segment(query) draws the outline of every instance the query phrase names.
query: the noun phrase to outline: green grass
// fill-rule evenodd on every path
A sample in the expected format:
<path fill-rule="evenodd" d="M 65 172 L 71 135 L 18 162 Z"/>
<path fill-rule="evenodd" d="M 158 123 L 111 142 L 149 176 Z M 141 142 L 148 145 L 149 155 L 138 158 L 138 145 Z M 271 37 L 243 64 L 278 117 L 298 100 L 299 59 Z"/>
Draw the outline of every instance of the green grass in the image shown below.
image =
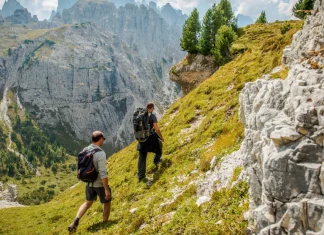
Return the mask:
<path fill-rule="evenodd" d="M 69 187 L 78 182 L 75 176 L 76 161 L 75 157 L 70 156 L 66 154 L 64 158 L 64 163 L 60 162 L 56 163 L 57 167 L 57 171 L 54 173 L 51 167 L 46 168 L 38 159 L 45 159 L 45 157 L 37 154 L 35 150 L 27 151 L 33 155 L 38 169 L 42 176 L 37 177 L 27 164 L 19 159 L 14 160 L 13 157 L 18 158 L 13 154 L 9 154 L 7 147 L 9 143 L 8 134 L 9 131 L 7 126 L 0 122 L 0 139 L 4 139 L 4 143 L 1 143 L 0 156 L 0 181 L 7 183 L 18 185 L 19 190 L 18 201 L 19 203 L 31 205 L 47 202 L 55 195 L 64 191 Z M 10 90 L 7 92 L 8 106 L 8 110 L 7 114 L 10 119 L 12 124 L 14 124 L 18 116 L 22 124 L 26 119 L 27 113 L 18 107 L 16 100 L 16 95 L 14 91 Z M 45 145 L 58 156 L 63 154 L 55 151 L 55 149 L 61 149 L 56 147 L 54 143 L 49 143 L 49 141 L 38 128 L 35 122 L 33 122 L 28 128 L 39 135 L 38 138 L 44 141 L 38 141 L 39 146 Z M 24 154 L 27 158 L 26 150 L 30 150 L 28 145 L 26 146 L 20 133 L 13 132 L 11 132 L 12 143 L 11 147 L 15 150 L 21 153 L 23 148 L 25 152 Z M 9 163 L 14 169 L 14 174 L 6 173 Z M 31 137 L 36 139 L 36 134 Z M 30 130 L 28 134 L 32 133 Z M 45 152 L 48 154 L 49 150 Z"/>
<path fill-rule="evenodd" d="M 238 117 L 239 101 L 239 94 L 245 83 L 254 81 L 263 74 L 267 73 L 280 64 L 283 48 L 291 42 L 292 36 L 301 26 L 302 22 L 291 22 L 292 29 L 282 35 L 280 31 L 280 23 L 265 25 L 253 25 L 244 29 L 244 33 L 232 47 L 237 48 L 245 48 L 238 50 L 234 59 L 220 68 L 212 77 L 203 82 L 200 86 L 172 105 L 159 123 L 165 140 L 162 166 L 154 175 L 150 175 L 154 180 L 151 189 L 137 182 L 137 162 L 136 142 L 112 156 L 108 161 L 109 181 L 113 191 L 111 221 L 106 225 L 101 224 L 101 206 L 97 201 L 81 221 L 77 234 L 244 234 L 248 222 L 243 220 L 243 214 L 248 208 L 248 186 L 246 182 L 241 182 L 232 187 L 214 193 L 211 200 L 199 207 L 196 206 L 196 184 L 189 184 L 204 175 L 209 168 L 210 161 L 215 155 L 220 163 L 223 156 L 238 149 L 244 136 L 244 128 Z M 0 234 L 67 234 L 66 227 L 73 219 L 79 207 L 84 202 L 84 185 L 80 184 L 74 188 L 66 190 L 47 204 L 25 208 L 15 208 L 2 210 L 0 214 L 0 229 Z M 152 168 L 153 154 L 148 155 L 148 171 Z M 242 169 L 236 168 L 233 174 L 233 181 L 237 178 Z M 137 208 L 137 212 L 130 213 L 131 208 Z M 174 198 L 176 188 L 180 193 Z M 196 122 L 202 122 L 196 126 Z M 186 135 L 183 130 L 187 131 Z"/>

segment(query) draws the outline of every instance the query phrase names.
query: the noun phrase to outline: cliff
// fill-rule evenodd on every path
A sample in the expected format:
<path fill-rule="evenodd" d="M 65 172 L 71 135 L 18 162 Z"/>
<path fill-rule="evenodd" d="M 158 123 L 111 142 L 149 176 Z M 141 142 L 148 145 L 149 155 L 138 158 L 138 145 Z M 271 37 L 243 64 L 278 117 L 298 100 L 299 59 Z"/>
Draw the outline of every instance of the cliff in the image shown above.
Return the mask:
<path fill-rule="evenodd" d="M 324 43 L 324 4 L 321 0 L 317 0 L 312 15 L 305 20 L 304 28 L 294 35 L 293 44 L 285 49 L 283 60 L 289 68 L 289 73 L 286 80 L 272 80 L 266 76 L 255 82 L 247 84 L 240 95 L 241 110 L 240 115 L 245 127 L 245 138 L 242 144 L 240 154 L 245 157 L 244 162 L 250 185 L 250 210 L 248 216 L 250 223 L 250 230 L 258 234 L 323 234 L 324 228 L 323 165 L 324 157 L 323 153 L 324 127 L 324 92 L 323 87 Z"/>
<path fill-rule="evenodd" d="M 217 66 L 214 62 L 214 58 L 211 56 L 205 56 L 200 54 L 194 55 L 189 54 L 182 59 L 179 63 L 171 68 L 170 73 L 170 79 L 180 85 L 184 94 L 188 93 L 195 88 L 201 83 L 208 78 L 217 70 Z"/>
<path fill-rule="evenodd" d="M 22 6 L 21 5 L 18 1 L 14 0 L 8 0 L 8 1 L 6 0 L 4 3 L 1 13 L 0 13 L 4 18 L 9 16 L 13 15 L 15 11 L 19 9 L 22 10 L 25 8 Z"/>
<path fill-rule="evenodd" d="M 156 103 L 158 115 L 179 95 L 174 83 L 169 80 L 168 72 L 172 63 L 180 59 L 183 54 L 178 46 L 180 31 L 172 30 L 159 14 L 143 5 L 140 7 L 130 4 L 118 9 L 112 3 L 105 1 L 81 0 L 70 9 L 65 9 L 61 18 L 59 13 L 53 18 L 53 22 L 49 24 L 39 22 L 30 24 L 25 28 L 14 27 L 15 32 L 9 32 L 8 23 L 3 25 L 4 32 L 8 31 L 8 35 L 4 35 L 4 44 L 0 46 L 4 54 L 9 56 L 3 58 L 4 63 L 3 70 L 0 80 L 0 91 L 4 91 L 4 85 L 9 88 L 17 88 L 23 105 L 43 129 L 54 136 L 71 150 L 80 148 L 94 129 L 99 129 L 105 132 L 108 140 L 105 147 L 111 153 L 130 143 L 133 139 L 131 118 L 133 110 L 137 107 L 142 106 L 150 100 Z M 35 28 L 55 25 L 59 28 L 31 30 Z M 70 26 L 60 26 L 68 23 Z M 16 18 L 22 20 L 24 17 Z"/>

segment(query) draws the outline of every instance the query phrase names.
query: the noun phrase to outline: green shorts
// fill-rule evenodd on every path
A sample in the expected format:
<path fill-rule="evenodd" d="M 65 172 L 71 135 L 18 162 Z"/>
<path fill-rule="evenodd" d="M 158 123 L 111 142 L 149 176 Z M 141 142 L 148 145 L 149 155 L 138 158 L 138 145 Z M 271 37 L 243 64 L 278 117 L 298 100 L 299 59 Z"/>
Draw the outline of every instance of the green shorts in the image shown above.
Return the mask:
<path fill-rule="evenodd" d="M 86 200 L 89 201 L 96 201 L 97 199 L 98 194 L 99 196 L 101 204 L 102 203 L 106 203 L 111 202 L 112 198 L 112 192 L 110 187 L 109 186 L 110 194 L 110 199 L 108 200 L 106 200 L 105 196 L 106 198 L 104 187 L 89 187 L 88 183 L 86 186 Z"/>

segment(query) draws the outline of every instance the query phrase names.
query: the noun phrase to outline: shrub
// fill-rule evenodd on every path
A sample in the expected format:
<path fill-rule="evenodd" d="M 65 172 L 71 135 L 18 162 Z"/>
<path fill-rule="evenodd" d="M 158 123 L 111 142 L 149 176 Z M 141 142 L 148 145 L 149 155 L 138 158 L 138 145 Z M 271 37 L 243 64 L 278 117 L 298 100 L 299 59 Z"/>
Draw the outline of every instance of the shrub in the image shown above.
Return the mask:
<path fill-rule="evenodd" d="M 280 26 L 280 28 L 281 34 L 285 34 L 287 32 L 291 29 L 291 24 L 289 22 L 285 22 L 284 24 Z"/>

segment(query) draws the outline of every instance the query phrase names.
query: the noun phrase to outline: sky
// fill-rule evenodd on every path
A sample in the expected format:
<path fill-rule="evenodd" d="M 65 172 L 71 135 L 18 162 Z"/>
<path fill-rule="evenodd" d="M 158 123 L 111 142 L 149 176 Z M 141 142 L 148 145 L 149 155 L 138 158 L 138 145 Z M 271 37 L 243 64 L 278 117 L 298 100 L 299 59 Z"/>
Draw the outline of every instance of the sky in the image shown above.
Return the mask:
<path fill-rule="evenodd" d="M 265 10 L 268 21 L 272 22 L 276 20 L 286 20 L 292 18 L 292 8 L 298 0 L 230 0 L 232 8 L 236 15 L 241 14 L 251 17 L 254 21 L 258 18 L 262 10 Z M 189 15 L 194 8 L 198 8 L 200 14 L 200 18 L 202 18 L 206 11 L 215 3 L 219 3 L 220 0 L 155 0 L 158 6 L 162 6 L 169 2 L 173 7 L 181 10 L 185 13 Z M 44 18 L 49 18 L 52 10 L 56 10 L 58 2 L 58 0 L 18 0 L 22 6 L 26 7 L 33 15 L 37 15 L 40 21 L 46 19 Z M 2 8 L 5 0 L 0 0 L 0 7 Z M 146 0 L 147 3 L 151 0 Z"/>

